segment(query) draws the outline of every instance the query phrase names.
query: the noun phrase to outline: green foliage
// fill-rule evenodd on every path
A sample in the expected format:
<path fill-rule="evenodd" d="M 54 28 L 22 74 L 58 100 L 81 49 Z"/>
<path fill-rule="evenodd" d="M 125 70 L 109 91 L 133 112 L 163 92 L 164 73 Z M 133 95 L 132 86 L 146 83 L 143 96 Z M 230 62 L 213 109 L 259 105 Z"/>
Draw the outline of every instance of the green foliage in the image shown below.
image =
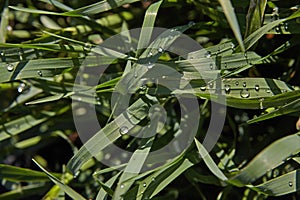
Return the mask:
<path fill-rule="evenodd" d="M 0 199 L 27 199 L 31 198 L 62 199 L 68 196 L 74 199 L 257 199 L 296 199 L 300 194 L 300 134 L 294 127 L 300 112 L 300 57 L 299 53 L 300 11 L 296 1 L 223 0 L 161 1 L 112 0 L 102 1 L 60 1 L 56 0 L 22 1 L 16 2 L 5 0 L 1 5 L 0 40 L 0 117 L 0 176 L 1 180 Z M 151 152 L 164 147 L 174 138 L 184 135 L 180 125 L 191 119 L 180 116 L 178 96 L 197 99 L 200 113 L 198 127 L 188 127 L 191 131 L 196 130 L 197 134 L 187 149 L 172 159 L 166 160 L 169 155 L 152 156 Z M 213 103 L 227 105 L 226 118 L 221 135 L 213 149 L 209 151 L 201 142 L 210 126 L 212 115 L 224 115 L 224 110 L 212 113 Z M 90 118 L 96 117 L 102 128 L 84 140 L 78 132 L 73 117 L 87 111 L 83 105 L 95 107 L 96 116 L 88 115 L 80 120 L 88 127 Z M 183 32 L 205 48 L 187 52 L 183 58 L 167 51 Z M 124 164 L 103 150 L 111 143 L 132 153 Z M 155 68 L 165 65 L 181 75 L 177 76 L 161 68 L 159 76 L 154 82 L 142 82 L 153 66 L 144 67 L 153 63 Z M 119 33 L 124 39 L 124 46 L 101 46 L 102 42 Z M 134 91 L 127 106 L 124 99 L 117 99 L 116 103 L 111 102 L 114 92 L 124 95 Z M 169 90 L 159 84 L 174 81 L 180 86 Z M 141 34 L 135 38 L 128 30 L 141 26 Z M 108 66 L 99 79 L 99 74 L 89 72 L 99 67 Z M 154 26 L 167 28 L 153 39 Z M 150 170 L 142 171 L 149 160 L 154 164 Z M 90 86 L 89 81 L 99 80 L 98 85 Z M 113 168 L 104 164 L 109 161 L 113 164 Z M 80 81 L 75 78 L 77 74 L 82 74 Z M 162 125 L 164 113 L 168 117 Z M 221 103 L 220 96 L 227 100 Z M 125 105 L 127 109 L 117 110 Z"/>

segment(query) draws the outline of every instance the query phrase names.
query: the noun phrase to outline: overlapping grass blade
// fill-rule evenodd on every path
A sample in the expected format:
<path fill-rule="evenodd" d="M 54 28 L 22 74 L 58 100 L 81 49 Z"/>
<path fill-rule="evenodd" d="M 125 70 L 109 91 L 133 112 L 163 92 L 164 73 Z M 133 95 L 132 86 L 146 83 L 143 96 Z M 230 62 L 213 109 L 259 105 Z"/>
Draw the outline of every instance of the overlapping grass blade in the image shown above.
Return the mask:
<path fill-rule="evenodd" d="M 75 191 L 70 187 L 61 181 L 50 173 L 45 169 L 38 163 L 33 159 L 33 160 L 38 167 L 43 171 L 44 171 L 51 181 L 55 183 L 57 185 L 66 193 L 72 198 L 78 200 L 76 199 L 81 200 L 85 200 L 85 198 Z"/>
<path fill-rule="evenodd" d="M 120 127 L 125 126 L 130 130 L 131 129 L 144 118 L 147 116 L 148 110 L 148 105 L 141 98 L 129 107 L 127 109 L 124 113 L 120 115 L 113 121 L 107 125 L 86 142 L 79 150 L 70 160 L 67 165 L 67 168 L 74 174 L 79 170 L 81 166 L 93 156 L 98 154 L 102 150 L 110 144 L 111 144 L 121 136 L 119 132 Z"/>
<path fill-rule="evenodd" d="M 139 0 L 103 0 L 105 1 L 98 2 L 81 8 L 75 9 L 75 10 L 64 13 L 64 15 L 76 15 L 74 16 L 81 15 L 92 15 L 96 14 L 116 8 L 121 6 L 125 4 L 129 4 L 137 1 Z"/>
<path fill-rule="evenodd" d="M 0 30 L 0 43 L 5 43 L 6 41 L 6 37 L 7 29 L 9 18 L 8 16 L 9 12 L 8 6 L 8 2 L 9 1 L 5 0 L 4 4 L 3 8 L 4 7 L 1 15 Z"/>
<path fill-rule="evenodd" d="M 239 26 L 234 10 L 234 9 L 230 1 L 231 0 L 219 0 L 219 1 L 221 5 L 225 15 L 232 30 L 240 46 L 242 51 L 245 51 L 244 43 L 243 42 L 242 37 Z"/>
<path fill-rule="evenodd" d="M 259 178 L 263 175 L 268 171 L 280 165 L 285 160 L 295 153 L 300 152 L 300 132 L 292 135 L 282 138 L 276 141 L 267 147 L 259 153 L 251 160 L 247 166 L 240 170 L 238 174 L 228 180 L 231 183 L 238 186 L 244 186 L 253 182 Z"/>
<path fill-rule="evenodd" d="M 270 180 L 259 185 L 254 186 L 249 188 L 251 188 L 252 189 L 268 195 L 275 196 L 280 196 L 296 192 L 300 190 L 299 179 L 300 181 L 300 170 L 298 169 Z"/>
<path fill-rule="evenodd" d="M 65 112 L 70 108 L 66 107 L 63 107 L 61 108 L 57 108 L 57 110 L 51 112 L 49 111 L 41 111 L 40 115 L 35 116 L 30 114 L 26 115 L 23 116 L 11 121 L 4 123 L 1 125 L 0 134 L 0 141 L 10 138 L 23 132 L 46 121 L 52 117 L 55 116 L 59 115 Z"/>
<path fill-rule="evenodd" d="M 227 181 L 228 179 L 215 163 L 209 154 L 206 150 L 204 146 L 195 138 L 194 140 L 196 144 L 198 151 L 201 157 L 204 161 L 207 166 L 213 174 L 221 180 L 223 181 Z"/>
<path fill-rule="evenodd" d="M 101 188 L 98 193 L 96 197 L 96 200 L 102 200 L 106 199 L 108 195 L 113 196 L 113 190 L 111 189 L 113 185 L 122 172 L 120 170 L 120 172 L 110 178 L 107 182 L 103 183 L 99 183 L 101 184 Z"/>
<path fill-rule="evenodd" d="M 246 25 L 245 38 L 255 31 L 260 28 L 263 22 L 263 20 L 265 9 L 267 4 L 267 0 L 250 0 L 250 3 L 248 11 L 246 18 Z"/>
<path fill-rule="evenodd" d="M 293 113 L 296 113 L 300 111 L 300 99 L 297 99 L 293 101 L 273 110 L 272 111 L 265 114 L 263 114 L 255 118 L 248 120 L 247 123 L 248 124 L 256 123 L 262 121 L 274 118 L 275 117 L 276 117 Z"/>
<path fill-rule="evenodd" d="M 21 187 L 17 190 L 13 190 L 0 194 L 0 199 L 3 200 L 10 200 L 15 199 L 13 200 L 21 199 L 21 200 L 27 197 L 29 198 L 31 196 L 38 194 L 42 194 L 48 190 L 51 186 L 47 184 L 48 185 L 42 184 L 32 184 L 34 185 L 30 185 Z"/>
<path fill-rule="evenodd" d="M 288 17 L 283 19 L 279 19 L 265 25 L 260 28 L 247 37 L 244 41 L 245 49 L 247 50 L 251 48 L 260 38 L 270 30 L 275 27 L 286 21 L 294 19 L 300 17 L 300 10 L 299 10 L 295 12 L 295 13 Z"/>
<path fill-rule="evenodd" d="M 163 1 L 159 1 L 155 3 L 150 5 L 146 12 L 141 30 L 140 35 L 138 42 L 137 49 L 137 55 L 138 57 L 143 49 L 148 47 L 154 26 L 154 25 L 159 8 L 162 2 Z"/>
<path fill-rule="evenodd" d="M 18 167 L 2 164 L 0 164 L 0 178 L 3 179 L 15 182 L 32 182 L 30 181 L 41 182 L 50 181 L 46 174 L 45 174 L 42 172 L 36 171 L 29 169 Z M 54 175 L 54 176 L 58 178 L 62 175 L 57 173 L 52 175 Z"/>

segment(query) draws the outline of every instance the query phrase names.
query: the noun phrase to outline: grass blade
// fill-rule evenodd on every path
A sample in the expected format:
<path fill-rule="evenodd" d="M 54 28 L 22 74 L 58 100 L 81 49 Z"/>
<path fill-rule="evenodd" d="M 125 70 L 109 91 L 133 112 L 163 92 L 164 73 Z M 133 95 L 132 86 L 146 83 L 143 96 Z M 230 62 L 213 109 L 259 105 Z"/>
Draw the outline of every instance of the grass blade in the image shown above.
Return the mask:
<path fill-rule="evenodd" d="M 225 15 L 232 30 L 240 46 L 242 51 L 245 51 L 244 43 L 243 42 L 242 37 L 239 26 L 234 10 L 234 9 L 230 1 L 231 0 L 219 0 L 220 3 L 223 9 Z"/>
<path fill-rule="evenodd" d="M 67 185 L 62 182 L 57 178 L 50 173 L 45 169 L 36 161 L 33 158 L 33 162 L 43 171 L 44 171 L 51 181 L 55 183 L 57 185 L 66 193 L 71 197 L 74 199 L 79 200 L 85 200 L 85 198 L 79 194 Z"/>

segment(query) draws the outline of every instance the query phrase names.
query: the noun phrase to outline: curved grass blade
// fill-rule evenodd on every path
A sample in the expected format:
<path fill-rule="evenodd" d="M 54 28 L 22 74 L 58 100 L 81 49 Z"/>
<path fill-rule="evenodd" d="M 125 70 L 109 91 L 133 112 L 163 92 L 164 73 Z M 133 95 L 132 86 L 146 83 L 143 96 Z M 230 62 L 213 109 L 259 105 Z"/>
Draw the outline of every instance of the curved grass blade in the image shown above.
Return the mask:
<path fill-rule="evenodd" d="M 125 126 L 130 130 L 131 129 L 144 118 L 147 116 L 148 110 L 148 106 L 141 98 L 129 107 L 127 109 L 124 113 L 120 115 L 113 121 L 107 125 L 86 142 L 79 150 L 70 160 L 67 165 L 67 168 L 74 174 L 79 170 L 82 165 L 86 162 L 94 155 L 96 155 L 102 150 L 121 136 L 119 132 L 120 127 Z"/>
<path fill-rule="evenodd" d="M 146 12 L 141 30 L 140 35 L 138 42 L 137 49 L 137 55 L 138 57 L 143 49 L 148 47 L 150 41 L 151 35 L 152 37 L 152 32 L 154 25 L 156 19 L 157 13 L 162 2 L 163 1 L 159 1 L 155 3 L 150 5 Z M 145 28 L 146 27 L 148 28 Z"/>
<path fill-rule="evenodd" d="M 113 196 L 113 190 L 111 189 L 113 185 L 122 172 L 120 172 L 118 173 L 112 177 L 105 183 L 100 182 L 101 186 L 101 188 L 96 197 L 96 200 L 103 200 L 107 199 L 107 197 L 108 195 Z"/>
<path fill-rule="evenodd" d="M 245 38 L 255 31 L 260 28 L 263 22 L 263 19 L 266 6 L 267 2 L 267 0 L 250 0 L 250 3 L 248 11 L 246 18 L 246 25 Z"/>
<path fill-rule="evenodd" d="M 8 16 L 9 12 L 8 6 L 8 2 L 9 1 L 5 0 L 4 4 L 3 8 L 4 7 L 1 15 L 0 30 L 0 43 L 5 43 L 6 41 L 6 37 L 7 29 L 9 18 Z"/>
<path fill-rule="evenodd" d="M 279 19 L 270 23 L 267 24 L 263 26 L 257 30 L 247 37 L 244 41 L 245 49 L 247 50 L 251 48 L 260 38 L 270 30 L 275 27 L 286 21 L 294 19 L 300 17 L 300 10 L 299 10 L 295 12 L 295 13 L 288 17 L 283 19 Z"/>
<path fill-rule="evenodd" d="M 212 173 L 221 180 L 223 181 L 227 181 L 228 179 L 224 174 L 219 168 L 213 160 L 209 154 L 206 150 L 204 146 L 195 138 L 194 139 L 195 143 L 197 147 L 199 153 L 201 157 L 204 161 L 207 166 Z"/>
<path fill-rule="evenodd" d="M 219 0 L 219 1 L 221 5 L 225 15 L 232 30 L 240 46 L 242 51 L 244 52 L 245 50 L 244 44 L 242 38 L 242 37 L 239 26 L 234 10 L 234 9 L 230 1 L 231 0 Z"/>
<path fill-rule="evenodd" d="M 98 2 L 81 8 L 73 10 L 74 11 L 65 12 L 64 15 L 69 15 L 73 16 L 73 15 L 77 16 L 86 15 L 92 15 L 107 11 L 121 6 L 125 4 L 129 4 L 137 1 L 139 0 L 103 0 L 105 1 Z"/>
<path fill-rule="evenodd" d="M 48 177 L 45 173 L 38 171 L 36 171 L 29 169 L 18 167 L 2 164 L 0 164 L 0 178 L 14 182 L 45 182 L 50 181 Z M 61 174 L 55 173 L 54 176 L 58 178 L 62 175 Z"/>
<path fill-rule="evenodd" d="M 36 184 L 32 185 L 24 186 L 16 190 L 9 191 L 4 193 L 0 194 L 0 199 L 3 200 L 14 200 L 21 199 L 21 200 L 27 197 L 33 196 L 38 194 L 42 194 L 41 195 L 47 191 L 51 186 L 52 185 L 44 184 Z"/>
<path fill-rule="evenodd" d="M 0 126 L 2 126 L 0 130 L 0 141 L 10 138 L 23 132 L 50 119 L 51 117 L 59 115 L 69 110 L 69 107 L 61 107 L 63 108 L 58 108 L 57 110 L 52 112 L 46 111 L 42 111 L 39 115 L 39 116 L 30 115 L 26 115 L 11 121 L 5 123 Z"/>
<path fill-rule="evenodd" d="M 271 111 L 271 112 L 264 114 L 253 119 L 247 121 L 247 124 L 251 124 L 255 123 L 269 119 L 280 116 L 289 114 L 294 113 L 300 112 L 300 99 L 297 99 L 293 101 L 276 109 Z"/>
<path fill-rule="evenodd" d="M 253 182 L 256 180 L 268 171 L 278 166 L 284 162 L 284 160 L 288 158 L 293 154 L 300 151 L 300 131 L 298 133 L 282 138 L 274 142 L 258 154 L 251 160 L 247 166 L 242 169 L 238 174 L 230 178 L 229 182 L 237 186 L 244 186 Z"/>
<path fill-rule="evenodd" d="M 62 16 L 75 17 L 82 17 L 82 15 L 76 13 L 68 12 L 64 13 L 60 13 L 48 11 L 41 10 L 28 8 L 14 6 L 10 6 L 8 7 L 14 10 L 25 12 L 37 14 L 52 15 Z"/>
<path fill-rule="evenodd" d="M 270 180 L 266 182 L 259 185 L 253 186 L 248 186 L 252 189 L 264 194 L 274 196 L 280 196 L 296 192 L 300 190 L 299 179 L 300 181 L 300 170 L 295 170 L 293 171 L 288 173 Z"/>
<path fill-rule="evenodd" d="M 66 193 L 71 197 L 74 199 L 79 200 L 85 200 L 85 198 L 79 194 L 70 187 L 64 183 L 59 180 L 59 179 L 54 176 L 41 166 L 38 162 L 33 159 L 33 162 L 43 171 L 44 171 L 51 181 L 55 183 L 57 185 Z"/>

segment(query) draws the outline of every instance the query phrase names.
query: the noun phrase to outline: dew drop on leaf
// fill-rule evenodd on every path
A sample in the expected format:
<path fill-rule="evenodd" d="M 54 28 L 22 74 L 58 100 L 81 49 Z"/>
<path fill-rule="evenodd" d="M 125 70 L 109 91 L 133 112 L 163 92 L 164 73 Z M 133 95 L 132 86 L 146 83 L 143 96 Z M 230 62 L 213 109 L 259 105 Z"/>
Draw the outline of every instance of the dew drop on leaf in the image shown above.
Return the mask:
<path fill-rule="evenodd" d="M 288 29 L 288 23 L 285 23 L 284 26 L 285 31 L 288 31 L 289 27 Z"/>
<path fill-rule="evenodd" d="M 207 58 L 210 58 L 211 56 L 211 52 L 209 51 L 208 50 L 205 54 L 206 59 Z"/>
<path fill-rule="evenodd" d="M 225 85 L 225 93 L 228 94 L 229 94 L 231 89 L 230 86 L 231 85 Z"/>
<path fill-rule="evenodd" d="M 291 187 L 293 186 L 293 182 L 291 180 L 289 183 L 290 188 Z"/>
<path fill-rule="evenodd" d="M 246 87 L 246 82 L 243 82 L 243 87 Z"/>
<path fill-rule="evenodd" d="M 147 65 L 148 70 L 149 69 L 152 69 L 155 65 L 153 63 L 149 62 Z"/>
<path fill-rule="evenodd" d="M 124 187 L 123 183 L 122 185 L 121 183 L 120 188 L 123 189 Z"/>
<path fill-rule="evenodd" d="M 39 69 L 37 72 L 37 74 L 41 77 L 42 77 L 42 73 Z"/>
<path fill-rule="evenodd" d="M 257 91 L 259 91 L 259 85 L 255 85 L 254 89 Z"/>
<path fill-rule="evenodd" d="M 243 98 L 249 98 L 250 97 L 250 93 L 249 93 L 248 89 L 243 89 L 242 91 L 241 89 L 240 96 Z"/>
<path fill-rule="evenodd" d="M 158 50 L 159 53 L 161 53 L 165 50 L 161 47 L 159 47 Z"/>
<path fill-rule="evenodd" d="M 143 183 L 143 187 L 146 187 L 148 185 L 145 183 Z"/>
<path fill-rule="evenodd" d="M 235 85 L 238 86 L 239 84 L 239 82 L 237 81 L 235 81 Z"/>
<path fill-rule="evenodd" d="M 13 65 L 9 63 L 9 65 L 8 63 L 6 67 L 9 72 L 12 72 L 14 70 L 14 66 Z"/>
<path fill-rule="evenodd" d="M 211 71 L 213 68 L 213 64 L 211 62 L 210 67 Z"/>
<path fill-rule="evenodd" d="M 122 126 L 119 130 L 120 134 L 123 135 L 127 134 L 129 130 L 127 126 Z"/>
<path fill-rule="evenodd" d="M 205 91 L 206 90 L 206 86 L 201 86 L 200 89 L 201 91 Z"/>
<path fill-rule="evenodd" d="M 212 88 L 213 88 L 214 84 L 212 81 L 210 84 L 209 82 L 209 87 Z"/>

